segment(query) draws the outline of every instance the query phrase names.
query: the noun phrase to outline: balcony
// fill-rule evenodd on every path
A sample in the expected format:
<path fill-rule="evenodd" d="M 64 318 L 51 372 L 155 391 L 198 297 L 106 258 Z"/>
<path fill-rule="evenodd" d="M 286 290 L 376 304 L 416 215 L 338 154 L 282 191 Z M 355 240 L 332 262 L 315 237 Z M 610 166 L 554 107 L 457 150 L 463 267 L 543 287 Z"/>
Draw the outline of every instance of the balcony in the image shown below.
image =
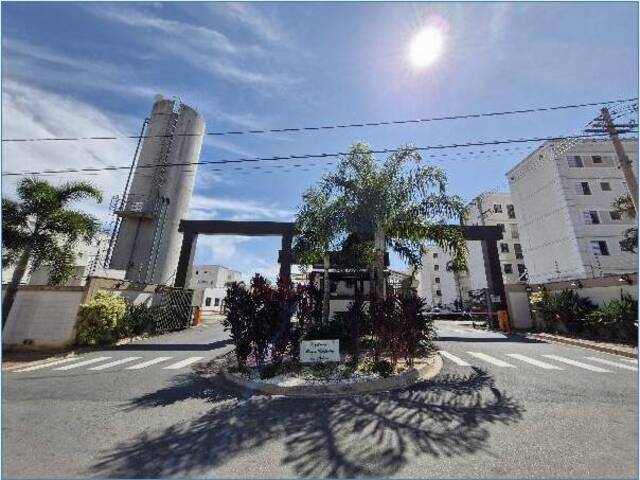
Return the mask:
<path fill-rule="evenodd" d="M 115 213 L 120 216 L 124 217 L 155 218 L 157 202 L 155 198 L 145 195 L 133 194 L 129 194 L 122 203 L 119 204 L 115 209 Z"/>

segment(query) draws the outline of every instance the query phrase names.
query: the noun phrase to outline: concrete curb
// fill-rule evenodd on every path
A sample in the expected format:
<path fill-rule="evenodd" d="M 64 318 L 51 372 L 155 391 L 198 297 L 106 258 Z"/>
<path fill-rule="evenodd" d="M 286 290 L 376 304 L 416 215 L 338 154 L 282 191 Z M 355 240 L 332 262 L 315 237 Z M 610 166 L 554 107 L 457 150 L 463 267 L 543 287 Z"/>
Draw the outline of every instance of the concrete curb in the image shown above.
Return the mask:
<path fill-rule="evenodd" d="M 629 358 L 638 358 L 638 354 L 613 347 L 588 343 L 582 340 L 563 337 L 550 336 L 533 334 L 525 334 L 512 332 L 515 334 L 542 341 L 553 343 L 557 343 L 580 347 L 587 349 L 621 356 Z"/>
<path fill-rule="evenodd" d="M 249 380 L 222 370 L 215 375 L 203 375 L 208 380 L 219 386 L 214 380 L 217 375 L 233 387 L 245 390 L 251 390 L 270 395 L 278 395 L 299 398 L 314 398 L 346 396 L 375 393 L 404 388 L 419 382 L 429 380 L 436 376 L 442 369 L 443 363 L 440 355 L 436 354 L 424 364 L 397 375 L 373 381 L 351 384 L 336 384 L 297 386 L 287 387 Z"/>

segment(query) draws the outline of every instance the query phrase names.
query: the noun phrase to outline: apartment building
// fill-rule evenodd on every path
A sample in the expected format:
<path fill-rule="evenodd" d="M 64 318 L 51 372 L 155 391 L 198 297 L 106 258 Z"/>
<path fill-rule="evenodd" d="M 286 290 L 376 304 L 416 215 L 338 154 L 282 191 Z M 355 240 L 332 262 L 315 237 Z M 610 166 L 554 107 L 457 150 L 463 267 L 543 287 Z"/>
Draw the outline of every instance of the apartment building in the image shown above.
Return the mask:
<path fill-rule="evenodd" d="M 520 214 L 513 201 L 510 193 L 500 192 L 484 192 L 472 200 L 467 206 L 469 214 L 464 224 L 469 225 L 500 226 L 503 231 L 503 239 L 498 242 L 499 256 L 504 285 L 522 282 L 526 277 L 525 257 L 520 238 L 519 220 Z M 481 244 L 477 241 L 467 241 L 467 247 L 469 252 L 468 261 L 469 272 L 467 276 L 463 278 L 463 286 L 471 290 L 487 288 L 487 276 Z"/>
<path fill-rule="evenodd" d="M 191 269 L 191 277 L 189 283 L 189 288 L 195 289 L 198 288 L 224 288 L 227 283 L 243 280 L 241 272 L 234 271 L 224 266 L 212 265 L 194 265 Z"/>
<path fill-rule="evenodd" d="M 611 207 L 615 199 L 629 193 L 613 147 L 609 140 L 584 139 L 577 141 L 548 141 L 525 158 L 507 173 L 514 206 L 518 216 L 518 225 L 523 254 L 526 260 L 530 283 L 539 283 L 616 275 L 637 271 L 637 254 L 625 251 L 620 246 L 624 231 L 636 222 L 616 213 Z M 637 138 L 622 141 L 625 152 L 632 161 L 634 171 L 637 176 L 638 148 Z"/>
<path fill-rule="evenodd" d="M 466 298 L 463 288 L 463 282 L 462 278 L 464 275 L 457 272 L 453 272 L 449 267 L 453 259 L 451 255 L 436 245 L 429 245 L 427 248 L 427 253 L 422 256 L 422 267 L 418 272 L 418 295 L 425 299 L 428 305 L 435 307 L 454 307 L 458 300 Z"/>
<path fill-rule="evenodd" d="M 119 273 L 104 267 L 104 260 L 109 241 L 109 235 L 100 231 L 91 242 L 78 241 L 74 248 L 74 275 L 64 284 L 67 286 L 80 286 L 85 285 L 88 276 L 108 276 L 114 278 L 120 278 Z M 43 266 L 33 271 L 28 269 L 21 281 L 21 285 L 47 285 L 49 281 L 50 268 Z M 14 265 L 2 270 L 2 284 L 10 283 L 14 270 Z"/>

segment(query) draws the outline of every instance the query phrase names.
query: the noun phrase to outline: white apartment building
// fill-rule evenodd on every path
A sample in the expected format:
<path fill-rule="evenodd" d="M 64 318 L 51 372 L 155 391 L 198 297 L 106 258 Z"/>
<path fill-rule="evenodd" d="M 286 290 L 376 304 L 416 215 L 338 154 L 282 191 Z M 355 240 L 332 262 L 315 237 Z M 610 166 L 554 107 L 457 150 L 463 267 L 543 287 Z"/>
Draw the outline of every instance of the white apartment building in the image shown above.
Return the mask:
<path fill-rule="evenodd" d="M 194 265 L 191 269 L 191 277 L 189 281 L 189 288 L 195 289 L 198 288 L 225 288 L 225 284 L 236 281 L 238 282 L 242 281 L 242 275 L 240 272 L 234 271 L 226 267 L 215 265 Z"/>
<path fill-rule="evenodd" d="M 465 224 L 470 225 L 500 226 L 503 230 L 503 239 L 498 242 L 499 257 L 504 285 L 520 283 L 525 274 L 526 270 L 518 223 L 519 219 L 519 209 L 515 207 L 511 194 L 503 192 L 484 192 L 479 195 L 468 204 L 469 214 Z M 479 241 L 468 241 L 467 246 L 469 254 L 467 259 L 469 271 L 467 276 L 463 280 L 464 286 L 471 290 L 487 288 L 487 273 L 485 267 L 481 244 Z"/>
<path fill-rule="evenodd" d="M 463 301 L 465 297 L 463 291 L 461 291 L 462 285 L 461 275 L 457 276 L 453 271 L 447 269 L 447 265 L 453 260 L 451 255 L 436 245 L 427 245 L 427 253 L 422 256 L 422 267 L 418 272 L 418 295 L 426 300 L 427 304 L 432 307 L 453 307 L 454 303 L 462 296 Z"/>
<path fill-rule="evenodd" d="M 81 286 L 85 284 L 88 276 L 107 276 L 114 277 L 114 271 L 105 269 L 103 264 L 109 241 L 109 235 L 105 233 L 101 232 L 96 235 L 92 241 L 88 243 L 80 241 L 76 244 L 74 265 L 75 273 L 71 279 L 64 284 L 67 286 Z M 21 285 L 47 285 L 49 281 L 49 267 L 41 267 L 34 271 L 27 270 L 21 281 Z M 2 270 L 2 284 L 9 283 L 13 274 L 14 266 Z"/>
<path fill-rule="evenodd" d="M 535 283 L 607 276 L 637 271 L 637 254 L 622 251 L 619 243 L 625 230 L 631 227 L 636 221 L 624 218 L 612 211 L 613 199 L 629 193 L 610 140 L 583 140 L 577 141 L 548 141 L 525 158 L 507 173 L 514 204 L 519 216 L 518 221 L 520 240 L 527 265 L 530 283 Z M 623 145 L 637 176 L 638 148 L 637 139 L 623 140 Z"/>

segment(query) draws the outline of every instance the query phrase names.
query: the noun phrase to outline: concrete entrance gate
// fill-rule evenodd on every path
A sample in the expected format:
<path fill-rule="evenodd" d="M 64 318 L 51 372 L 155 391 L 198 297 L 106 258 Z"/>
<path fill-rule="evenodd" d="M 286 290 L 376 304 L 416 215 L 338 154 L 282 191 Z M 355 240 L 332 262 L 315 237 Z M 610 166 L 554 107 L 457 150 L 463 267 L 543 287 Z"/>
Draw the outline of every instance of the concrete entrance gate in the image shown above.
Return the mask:
<path fill-rule="evenodd" d="M 280 278 L 290 282 L 291 266 L 293 262 L 292 247 L 292 241 L 295 234 L 295 226 L 293 222 L 233 221 L 207 220 L 181 220 L 178 231 L 183 233 L 183 238 L 174 286 L 184 288 L 187 282 L 188 274 L 192 264 L 198 235 L 202 234 L 217 235 L 282 236 L 282 248 L 279 252 L 278 261 L 280 265 Z M 466 240 L 482 242 L 482 248 L 489 292 L 493 299 L 492 303 L 495 310 L 506 310 L 506 302 L 497 242 L 503 238 L 502 228 L 496 226 L 451 226 L 461 230 Z"/>

